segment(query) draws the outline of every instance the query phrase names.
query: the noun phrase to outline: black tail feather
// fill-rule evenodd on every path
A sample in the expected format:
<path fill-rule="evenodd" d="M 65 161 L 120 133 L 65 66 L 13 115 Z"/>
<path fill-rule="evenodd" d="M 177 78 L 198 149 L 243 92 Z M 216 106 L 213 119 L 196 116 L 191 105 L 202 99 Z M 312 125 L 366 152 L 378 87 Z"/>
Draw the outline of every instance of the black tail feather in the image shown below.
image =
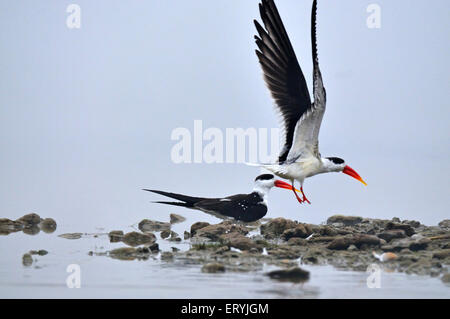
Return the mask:
<path fill-rule="evenodd" d="M 183 203 L 178 203 L 181 204 L 186 204 L 190 206 L 179 205 L 177 206 L 192 207 L 196 203 L 205 199 L 204 198 L 194 197 L 193 197 L 180 194 L 167 192 L 163 191 L 146 189 L 143 189 L 143 190 L 159 194 L 168 197 L 182 201 Z M 160 203 L 170 204 L 173 202 L 161 202 Z"/>
<path fill-rule="evenodd" d="M 153 203 L 165 204 L 170 205 L 178 206 L 190 208 L 193 208 L 193 205 L 188 203 L 178 202 L 159 201 L 153 201 Z"/>

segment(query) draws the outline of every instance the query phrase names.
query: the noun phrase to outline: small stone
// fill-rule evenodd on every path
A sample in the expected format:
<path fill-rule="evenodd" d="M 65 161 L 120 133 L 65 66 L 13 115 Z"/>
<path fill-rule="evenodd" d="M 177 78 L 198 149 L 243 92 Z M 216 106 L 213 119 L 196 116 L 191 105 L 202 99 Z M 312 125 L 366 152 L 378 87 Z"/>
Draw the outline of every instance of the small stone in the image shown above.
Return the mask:
<path fill-rule="evenodd" d="M 304 246 L 309 242 L 306 239 L 298 237 L 293 237 L 289 239 L 287 243 L 292 246 Z"/>
<path fill-rule="evenodd" d="M 450 228 L 450 219 L 444 219 L 446 220 L 441 220 L 443 221 L 439 222 L 438 226 L 442 228 Z"/>
<path fill-rule="evenodd" d="M 0 218 L 0 235 L 7 235 L 13 232 L 16 232 L 22 230 L 24 226 L 21 222 L 15 221 L 5 218 Z"/>
<path fill-rule="evenodd" d="M 214 241 L 220 240 L 220 237 L 225 234 L 234 233 L 238 233 L 244 235 L 249 232 L 247 228 L 243 226 L 235 224 L 229 221 L 225 221 L 218 224 L 210 225 L 201 228 L 195 231 L 195 236 L 205 237 L 210 239 Z"/>
<path fill-rule="evenodd" d="M 36 255 L 43 256 L 48 254 L 48 251 L 44 250 L 32 250 L 28 253 L 31 255 Z"/>
<path fill-rule="evenodd" d="M 304 282 L 308 280 L 310 275 L 311 274 L 307 271 L 303 269 L 298 267 L 294 267 L 294 268 L 272 271 L 266 274 L 268 276 L 273 279 L 281 281 L 285 281 L 297 283 Z"/>
<path fill-rule="evenodd" d="M 145 232 L 160 231 L 166 230 L 170 230 L 172 224 L 168 223 L 150 220 L 148 219 L 143 219 L 138 225 L 139 230 L 140 230 L 145 233 Z"/>
<path fill-rule="evenodd" d="M 261 225 L 260 230 L 262 235 L 267 238 L 275 238 L 283 234 L 283 232 L 289 229 L 295 228 L 297 225 L 297 223 L 291 220 L 280 217 L 271 220 L 265 224 Z"/>
<path fill-rule="evenodd" d="M 124 232 L 120 230 L 115 230 L 110 232 L 109 232 L 108 236 L 111 243 L 113 243 L 122 241 L 124 234 Z"/>
<path fill-rule="evenodd" d="M 81 238 L 83 234 L 81 233 L 64 233 L 66 234 L 61 234 L 57 236 L 63 238 L 68 239 L 79 239 Z"/>
<path fill-rule="evenodd" d="M 123 248 L 118 248 L 113 250 L 109 252 L 109 256 L 112 258 L 122 260 L 132 260 L 136 259 L 137 250 L 135 248 L 127 247 L 121 247 Z"/>
<path fill-rule="evenodd" d="M 186 240 L 190 238 L 191 236 L 190 232 L 184 231 L 184 239 Z"/>
<path fill-rule="evenodd" d="M 23 266 L 27 267 L 31 266 L 33 262 L 33 258 L 32 258 L 31 254 L 27 253 L 25 254 L 24 254 L 22 258 L 22 262 Z"/>
<path fill-rule="evenodd" d="M 363 220 L 363 218 L 358 216 L 351 216 L 337 215 L 333 215 L 327 219 L 327 224 L 341 223 L 346 226 L 352 226 L 361 223 Z"/>
<path fill-rule="evenodd" d="M 161 260 L 168 261 L 169 261 L 173 260 L 174 256 L 172 252 L 163 252 L 161 255 Z"/>
<path fill-rule="evenodd" d="M 166 239 L 171 235 L 171 231 L 169 230 L 165 230 L 161 231 L 160 235 L 162 239 Z"/>
<path fill-rule="evenodd" d="M 383 239 L 387 241 L 385 242 L 389 242 L 394 239 L 401 238 L 405 238 L 406 236 L 405 231 L 401 229 L 394 229 L 390 230 L 387 230 L 377 235 L 378 237 Z"/>
<path fill-rule="evenodd" d="M 444 283 L 450 283 L 450 273 L 446 273 L 448 274 L 444 274 L 441 278 L 441 281 Z"/>
<path fill-rule="evenodd" d="M 172 251 L 172 252 L 176 253 L 176 252 L 180 251 L 180 249 L 176 247 L 171 247 Z"/>
<path fill-rule="evenodd" d="M 256 250 L 257 246 L 257 245 L 254 241 L 247 237 L 238 233 L 231 233 L 224 236 L 222 236 L 222 240 L 230 247 L 233 247 L 242 250 L 249 250 L 255 248 Z"/>
<path fill-rule="evenodd" d="M 403 230 L 407 236 L 411 236 L 415 234 L 415 231 L 412 226 L 408 225 L 409 224 L 404 224 L 392 222 L 389 222 L 386 226 L 386 230 L 398 229 Z"/>
<path fill-rule="evenodd" d="M 180 215 L 174 214 L 170 214 L 170 223 L 172 224 L 184 222 L 186 219 L 186 218 Z"/>
<path fill-rule="evenodd" d="M 351 244 L 347 249 L 349 251 L 357 251 L 358 249 L 355 245 Z"/>
<path fill-rule="evenodd" d="M 192 223 L 190 231 L 191 237 L 193 237 L 196 233 L 196 231 L 210 225 L 209 223 L 205 222 L 197 222 L 193 224 Z"/>
<path fill-rule="evenodd" d="M 445 250 L 435 251 L 433 254 L 433 258 L 442 259 L 446 259 L 444 258 L 450 257 L 450 249 L 443 249 Z"/>
<path fill-rule="evenodd" d="M 21 218 L 15 220 L 21 223 L 25 226 L 28 226 L 37 225 L 42 221 L 41 217 L 37 214 L 36 213 L 33 213 L 22 216 Z"/>
<path fill-rule="evenodd" d="M 299 224 L 295 226 L 295 228 L 288 229 L 283 232 L 281 236 L 284 240 L 288 240 L 294 237 L 305 238 L 306 238 L 312 234 L 312 229 L 306 224 Z"/>
<path fill-rule="evenodd" d="M 214 273 L 225 272 L 225 267 L 223 264 L 219 263 L 210 263 L 203 265 L 203 267 L 201 269 L 202 272 L 207 273 Z"/>
<path fill-rule="evenodd" d="M 150 249 L 150 251 L 154 253 L 159 251 L 159 244 L 155 242 L 156 243 L 151 244 L 148 248 Z"/>
<path fill-rule="evenodd" d="M 146 234 L 135 232 L 129 232 L 123 236 L 122 241 L 126 244 L 133 247 L 145 244 L 150 244 L 156 241 L 156 236 L 152 233 L 144 233 Z"/>
<path fill-rule="evenodd" d="M 57 229 L 57 225 L 55 220 L 51 218 L 47 218 L 43 220 L 42 221 L 39 226 L 40 226 L 41 230 L 46 233 L 52 233 Z"/>

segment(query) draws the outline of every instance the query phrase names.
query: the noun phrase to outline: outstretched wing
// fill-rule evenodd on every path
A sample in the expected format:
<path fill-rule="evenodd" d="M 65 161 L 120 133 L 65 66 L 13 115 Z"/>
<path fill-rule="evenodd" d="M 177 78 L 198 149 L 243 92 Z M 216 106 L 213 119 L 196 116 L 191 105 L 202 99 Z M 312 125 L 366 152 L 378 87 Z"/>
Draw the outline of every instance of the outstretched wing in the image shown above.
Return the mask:
<path fill-rule="evenodd" d="M 308 89 L 305 79 L 288 36 L 273 0 L 263 0 L 259 6 L 261 18 L 264 24 L 264 28 L 255 20 L 254 22 L 259 36 L 255 36 L 256 43 L 259 49 L 256 52 L 264 74 L 265 81 L 276 103 L 277 112 L 281 115 L 284 144 L 279 156 L 279 162 L 282 163 L 287 159 L 289 151 L 293 143 L 296 126 L 302 116 L 312 109 L 312 106 Z"/>
<path fill-rule="evenodd" d="M 287 161 L 295 161 L 312 156 L 316 157 L 320 157 L 318 142 L 318 138 L 321 124 L 326 107 L 326 92 L 323 83 L 318 61 L 316 29 L 317 1 L 315 0 L 313 2 L 311 20 L 311 36 L 312 46 L 313 68 L 313 90 L 314 102 L 311 108 L 306 111 L 302 116 L 296 125 L 294 136 L 294 141 L 287 158 Z"/>

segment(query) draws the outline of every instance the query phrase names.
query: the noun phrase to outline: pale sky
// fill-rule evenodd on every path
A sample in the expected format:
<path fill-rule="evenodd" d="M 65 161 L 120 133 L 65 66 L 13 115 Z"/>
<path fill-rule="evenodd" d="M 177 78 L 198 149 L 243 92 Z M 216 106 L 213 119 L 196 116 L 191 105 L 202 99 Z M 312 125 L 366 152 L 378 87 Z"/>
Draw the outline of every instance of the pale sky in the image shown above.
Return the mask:
<path fill-rule="evenodd" d="M 0 177 L 0 217 L 16 218 L 33 211 L 84 232 L 92 225 L 110 228 L 133 224 L 143 218 L 167 220 L 169 212 L 177 212 L 194 220 L 219 221 L 202 213 L 152 204 L 159 196 L 143 192 L 140 188 L 153 188 L 197 196 L 214 197 L 250 192 L 259 170 L 242 164 L 176 164 L 171 161 L 172 131 L 179 126 L 193 131 L 194 120 L 202 120 L 205 128 L 274 128 L 277 122 L 255 53 L 253 18 L 259 18 L 258 1 L 219 0 L 79 1 L 4 1 L 0 2 Z M 449 85 L 449 2 L 444 0 L 348 1 L 320 0 L 318 6 L 318 45 L 320 64 L 327 93 L 327 108 L 320 135 L 321 155 L 341 157 L 367 181 L 367 187 L 343 174 L 325 174 L 306 180 L 304 189 L 312 204 L 300 206 L 291 192 L 275 189 L 270 193 L 268 217 L 285 217 L 316 224 L 337 213 L 368 217 L 414 219 L 433 225 L 449 216 L 450 190 Z M 310 88 L 311 84 L 310 1 L 278 0 L 277 5 Z M 381 29 L 368 29 L 366 6 L 375 2 L 381 6 Z M 66 8 L 71 2 L 81 6 L 81 29 L 68 29 Z"/>

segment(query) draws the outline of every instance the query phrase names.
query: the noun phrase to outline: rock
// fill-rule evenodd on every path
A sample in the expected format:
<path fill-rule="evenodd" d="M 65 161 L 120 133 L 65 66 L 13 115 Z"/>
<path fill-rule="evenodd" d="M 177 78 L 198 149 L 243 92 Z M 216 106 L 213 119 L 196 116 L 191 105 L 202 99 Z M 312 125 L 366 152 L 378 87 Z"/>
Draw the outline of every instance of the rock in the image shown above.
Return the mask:
<path fill-rule="evenodd" d="M 146 234 L 135 232 L 129 232 L 123 236 L 122 241 L 126 244 L 133 247 L 145 244 L 151 244 L 155 242 L 156 240 L 156 236 L 152 233 L 144 233 Z"/>
<path fill-rule="evenodd" d="M 404 220 L 403 223 L 406 224 L 407 224 L 414 228 L 417 228 L 421 226 L 421 223 L 417 221 L 413 220 Z"/>
<path fill-rule="evenodd" d="M 176 232 L 172 231 L 171 230 L 169 241 L 173 241 L 178 242 L 182 241 L 182 240 Z"/>
<path fill-rule="evenodd" d="M 150 220 L 148 219 L 143 219 L 138 225 L 139 230 L 140 230 L 145 233 L 146 232 L 161 231 L 166 230 L 170 230 L 171 226 L 171 224 L 169 223 L 157 221 Z"/>
<path fill-rule="evenodd" d="M 409 224 L 404 224 L 392 222 L 389 222 L 386 226 L 386 230 L 398 229 L 403 230 L 407 236 L 411 236 L 415 234 L 415 231 L 412 226 L 408 225 Z"/>
<path fill-rule="evenodd" d="M 180 251 L 180 249 L 176 247 L 171 247 L 172 251 L 172 252 L 176 253 L 176 252 Z"/>
<path fill-rule="evenodd" d="M 298 237 L 293 237 L 289 239 L 287 243 L 289 244 L 287 245 L 298 246 L 303 246 L 307 245 L 308 241 L 306 239 Z"/>
<path fill-rule="evenodd" d="M 171 235 L 171 231 L 169 230 L 165 230 L 161 231 L 160 235 L 162 239 L 166 239 Z"/>
<path fill-rule="evenodd" d="M 27 267 L 31 266 L 33 262 L 33 258 L 32 258 L 31 254 L 27 253 L 25 254 L 24 254 L 22 258 L 22 262 L 23 266 Z"/>
<path fill-rule="evenodd" d="M 363 220 L 363 218 L 358 216 L 351 216 L 337 215 L 333 215 L 327 219 L 327 224 L 341 223 L 346 226 L 352 226 L 361 223 Z"/>
<path fill-rule="evenodd" d="M 38 225 L 42 220 L 40 216 L 39 215 L 35 213 L 31 213 L 23 216 L 20 218 L 15 221 L 17 221 L 21 223 L 25 226 L 27 227 L 28 226 Z"/>
<path fill-rule="evenodd" d="M 210 225 L 201 228 L 195 231 L 195 236 L 205 237 L 210 239 L 214 241 L 220 240 L 220 236 L 226 234 L 232 233 L 236 233 L 246 235 L 248 232 L 247 228 L 243 226 L 234 224 L 229 221 L 225 221 L 218 224 Z"/>
<path fill-rule="evenodd" d="M 262 235 L 267 238 L 274 238 L 278 237 L 283 234 L 283 232 L 289 229 L 295 228 L 297 225 L 297 223 L 291 220 L 280 217 L 271 220 L 265 224 L 261 225 L 260 230 Z"/>
<path fill-rule="evenodd" d="M 205 222 L 197 222 L 193 224 L 192 223 L 190 231 L 191 237 L 193 237 L 196 233 L 196 231 L 200 229 L 210 225 L 209 223 Z"/>
<path fill-rule="evenodd" d="M 190 238 L 191 236 L 190 232 L 184 231 L 184 239 L 186 240 Z"/>
<path fill-rule="evenodd" d="M 388 230 L 381 233 L 377 235 L 378 237 L 383 239 L 389 242 L 394 239 L 401 238 L 405 238 L 406 236 L 405 231 L 401 229 L 391 229 L 393 230 Z"/>
<path fill-rule="evenodd" d="M 159 247 L 158 242 L 157 244 L 156 242 L 152 244 L 148 247 L 152 253 L 159 252 Z"/>
<path fill-rule="evenodd" d="M 66 234 L 61 234 L 57 236 L 63 238 L 68 239 L 79 239 L 81 238 L 83 234 L 81 233 L 64 233 Z"/>
<path fill-rule="evenodd" d="M 109 256 L 112 258 L 122 260 L 132 260 L 136 259 L 137 250 L 135 248 L 127 247 L 121 247 L 123 248 L 118 248 L 113 250 L 109 252 Z"/>
<path fill-rule="evenodd" d="M 350 245 L 354 245 L 358 248 L 362 248 L 362 246 L 379 246 L 381 243 L 380 239 L 377 236 L 364 234 L 356 234 L 352 235 L 347 235 L 343 237 L 338 237 L 331 242 L 327 247 L 328 249 L 337 250 L 342 250 L 347 249 Z"/>
<path fill-rule="evenodd" d="M 120 230 L 115 230 L 110 232 L 109 232 L 108 236 L 111 243 L 113 243 L 122 241 L 124 234 L 124 232 Z"/>
<path fill-rule="evenodd" d="M 439 222 L 438 226 L 442 228 L 450 228 L 450 219 L 444 219 L 446 220 L 441 220 L 443 221 Z"/>
<path fill-rule="evenodd" d="M 184 222 L 186 219 L 186 218 L 180 215 L 174 214 L 170 214 L 170 223 L 172 224 Z"/>
<path fill-rule="evenodd" d="M 22 231 L 23 231 L 24 234 L 31 235 L 35 235 L 39 233 L 41 229 L 36 225 L 33 225 L 29 226 L 25 226 Z"/>
<path fill-rule="evenodd" d="M 15 221 L 5 218 L 0 218 L 0 235 L 7 235 L 13 232 L 16 232 L 22 230 L 24 226 L 21 222 Z"/>
<path fill-rule="evenodd" d="M 174 256 L 175 255 L 171 252 L 163 252 L 161 255 L 161 260 L 165 261 L 169 261 L 173 260 Z"/>
<path fill-rule="evenodd" d="M 203 266 L 201 269 L 202 272 L 207 273 L 214 273 L 225 272 L 225 267 L 223 264 L 219 263 L 208 263 L 204 265 Z"/>
<path fill-rule="evenodd" d="M 232 233 L 224 235 L 221 238 L 224 242 L 226 244 L 230 247 L 233 247 L 242 250 L 248 250 L 259 247 L 258 246 L 254 241 L 253 241 L 249 238 L 242 235 L 238 233 Z"/>
<path fill-rule="evenodd" d="M 352 242 L 350 238 L 344 237 L 338 237 L 331 241 L 327 246 L 328 249 L 337 250 L 344 250 L 348 248 L 351 244 Z"/>
<path fill-rule="evenodd" d="M 291 282 L 298 283 L 307 281 L 309 279 L 310 273 L 307 271 L 303 269 L 298 267 L 294 267 L 294 268 L 272 271 L 266 274 L 268 276 L 272 279 L 273 279 L 286 282 Z"/>
<path fill-rule="evenodd" d="M 44 250 L 32 250 L 28 253 L 31 255 L 36 255 L 43 256 L 48 254 L 48 251 Z"/>
<path fill-rule="evenodd" d="M 448 274 L 444 274 L 441 278 L 441 281 L 444 283 L 450 283 L 450 273 L 446 273 Z"/>
<path fill-rule="evenodd" d="M 295 228 L 288 229 L 283 232 L 281 236 L 284 240 L 288 240 L 295 237 L 304 238 L 306 238 L 312 234 L 312 230 L 310 226 L 306 224 L 299 224 L 295 226 Z"/>
<path fill-rule="evenodd" d="M 444 258 L 450 257 L 450 249 L 445 249 L 443 250 L 435 251 L 433 254 L 433 258 L 442 259 L 446 259 Z"/>
<path fill-rule="evenodd" d="M 389 245 L 385 245 L 380 248 L 385 251 L 387 250 L 400 251 L 404 249 L 407 248 L 412 251 L 417 251 L 426 249 L 431 241 L 430 239 L 421 237 L 415 238 L 417 239 L 408 238 L 393 240 Z"/>
<path fill-rule="evenodd" d="M 44 221 L 43 219 L 39 225 L 40 229 L 46 233 L 52 233 L 57 229 L 57 225 L 55 220 L 51 218 L 45 218 Z"/>
<path fill-rule="evenodd" d="M 347 249 L 349 251 L 357 251 L 358 249 L 355 245 L 351 244 Z"/>

